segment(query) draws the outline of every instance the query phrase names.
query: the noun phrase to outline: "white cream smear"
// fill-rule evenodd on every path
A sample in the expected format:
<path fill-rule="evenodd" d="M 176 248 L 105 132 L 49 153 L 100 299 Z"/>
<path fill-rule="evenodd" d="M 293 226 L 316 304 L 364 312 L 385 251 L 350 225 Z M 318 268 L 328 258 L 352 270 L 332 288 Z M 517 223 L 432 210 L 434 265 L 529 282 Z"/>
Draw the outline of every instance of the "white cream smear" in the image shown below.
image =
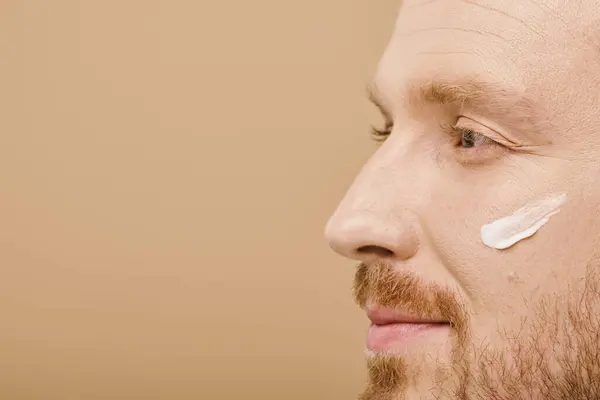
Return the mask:
<path fill-rule="evenodd" d="M 566 202 L 567 195 L 563 192 L 562 194 L 554 195 L 541 200 L 532 202 L 514 212 L 512 215 L 499 219 L 489 224 L 482 226 L 481 231 L 481 238 L 484 244 L 489 247 L 502 250 L 510 247 L 522 240 L 532 236 L 543 226 L 549 221 L 550 217 L 556 214 L 560 211 L 560 207 Z"/>

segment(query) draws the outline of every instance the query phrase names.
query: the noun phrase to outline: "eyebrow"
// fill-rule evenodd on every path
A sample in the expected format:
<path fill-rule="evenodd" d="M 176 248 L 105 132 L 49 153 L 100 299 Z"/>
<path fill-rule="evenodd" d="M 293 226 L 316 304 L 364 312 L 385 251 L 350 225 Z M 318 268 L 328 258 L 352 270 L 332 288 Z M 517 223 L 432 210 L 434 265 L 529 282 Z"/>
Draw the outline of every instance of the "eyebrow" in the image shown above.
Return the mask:
<path fill-rule="evenodd" d="M 443 79 L 437 78 L 419 81 L 412 81 L 406 84 L 401 94 L 404 100 L 402 106 L 406 107 L 408 111 L 421 109 L 428 105 L 452 106 L 459 107 L 460 111 L 466 109 L 505 126 L 510 129 L 514 129 L 541 132 L 554 127 L 549 117 L 550 113 L 540 96 L 536 96 L 524 89 L 519 89 L 496 82 L 483 80 L 477 77 L 458 79 Z M 368 99 L 379 108 L 384 116 L 390 120 L 392 114 L 379 87 L 373 82 L 367 86 Z"/>

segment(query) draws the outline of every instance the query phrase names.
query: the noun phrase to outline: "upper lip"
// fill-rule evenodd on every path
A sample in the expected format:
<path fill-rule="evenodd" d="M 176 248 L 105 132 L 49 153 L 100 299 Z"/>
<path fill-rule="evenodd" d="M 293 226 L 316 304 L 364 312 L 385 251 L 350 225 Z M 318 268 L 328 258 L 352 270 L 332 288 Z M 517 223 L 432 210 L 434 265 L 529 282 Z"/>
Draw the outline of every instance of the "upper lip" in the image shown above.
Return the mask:
<path fill-rule="evenodd" d="M 438 324 L 447 323 L 449 322 L 439 319 L 420 316 L 389 308 L 378 307 L 366 308 L 367 316 L 373 325 L 382 326 L 380 325 L 399 324 Z"/>

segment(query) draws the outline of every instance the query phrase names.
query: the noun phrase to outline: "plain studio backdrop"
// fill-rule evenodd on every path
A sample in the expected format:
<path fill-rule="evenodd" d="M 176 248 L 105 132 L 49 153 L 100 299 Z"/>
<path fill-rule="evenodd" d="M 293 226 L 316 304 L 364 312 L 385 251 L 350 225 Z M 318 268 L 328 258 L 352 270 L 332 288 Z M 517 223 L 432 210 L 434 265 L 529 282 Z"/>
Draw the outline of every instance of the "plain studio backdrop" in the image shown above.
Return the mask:
<path fill-rule="evenodd" d="M 233 399 L 338 400 L 355 398 L 365 380 L 363 345 L 368 321 L 352 302 L 351 287 L 355 264 L 332 253 L 322 238 L 324 224 L 360 167 L 377 148 L 368 138 L 369 124 L 381 122 L 365 99 L 365 90 L 393 28 L 399 0 L 208 1 L 174 0 L 0 0 L 0 400 L 210 400 Z"/>

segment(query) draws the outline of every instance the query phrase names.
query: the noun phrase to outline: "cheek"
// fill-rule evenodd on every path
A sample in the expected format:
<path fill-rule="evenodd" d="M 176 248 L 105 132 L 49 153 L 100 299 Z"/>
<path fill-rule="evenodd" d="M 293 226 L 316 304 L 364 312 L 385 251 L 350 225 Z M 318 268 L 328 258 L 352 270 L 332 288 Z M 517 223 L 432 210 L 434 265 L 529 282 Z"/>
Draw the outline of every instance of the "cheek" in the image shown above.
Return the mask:
<path fill-rule="evenodd" d="M 509 157 L 499 166 L 469 170 L 461 166 L 438 170 L 435 185 L 431 186 L 430 197 L 418 212 L 424 233 L 441 263 L 439 267 L 448 270 L 473 300 L 474 312 L 498 316 L 502 314 L 508 318 L 528 313 L 525 302 L 533 303 L 548 295 L 565 290 L 573 282 L 582 281 L 588 265 L 600 271 L 600 263 L 596 254 L 600 248 L 600 189 L 600 173 L 579 164 L 577 171 L 586 171 L 585 176 L 562 162 L 555 165 L 547 162 L 536 169 L 539 163 L 521 162 L 515 157 Z M 537 200 L 546 193 L 567 192 L 567 201 L 553 217 L 532 236 L 505 250 L 492 249 L 483 244 L 480 231 L 482 226 L 510 214 L 533 200 Z"/>
<path fill-rule="evenodd" d="M 571 202 L 571 206 L 567 205 L 533 236 L 520 242 L 507 250 L 482 250 L 477 258 L 484 268 L 476 295 L 480 307 L 474 320 L 475 329 L 483 336 L 497 337 L 497 326 L 504 330 L 516 332 L 524 328 L 523 321 L 530 321 L 538 323 L 552 323 L 553 317 L 565 312 L 568 305 L 580 298 L 589 272 L 600 272 L 596 254 L 600 240 L 598 240 L 598 223 L 576 218 L 584 207 Z M 596 273 L 590 276 L 599 283 L 600 274 Z"/>
<path fill-rule="evenodd" d="M 491 249 L 482 243 L 480 233 L 481 224 L 491 222 L 495 216 L 502 215 L 492 206 L 482 206 L 493 203 L 493 196 L 472 196 L 487 200 L 469 201 L 470 196 L 460 195 L 457 191 L 447 190 L 439 207 L 430 210 L 423 220 L 429 240 L 444 264 L 473 301 L 473 313 L 478 315 L 476 325 L 486 324 L 486 318 L 499 318 L 505 320 L 507 327 L 512 320 L 519 321 L 521 317 L 533 315 L 536 306 L 547 297 L 554 298 L 556 294 L 567 291 L 571 287 L 580 286 L 590 268 L 599 273 L 595 279 L 600 279 L 600 263 L 597 252 L 600 247 L 600 222 L 595 218 L 588 219 L 588 215 L 599 215 L 598 204 L 571 198 L 551 220 L 531 237 L 523 240 L 504 250 Z"/>
<path fill-rule="evenodd" d="M 500 281 L 501 272 L 494 265 L 498 263 L 495 252 L 489 250 L 481 241 L 480 230 L 482 224 L 487 223 L 497 211 L 490 198 L 487 202 L 485 197 L 493 197 L 486 194 L 487 190 L 470 187 L 449 180 L 440 183 L 432 193 L 431 202 L 427 210 L 421 210 L 421 222 L 428 241 L 442 264 L 439 268 L 445 268 L 453 275 L 469 297 L 475 296 L 479 297 L 486 292 L 494 289 L 489 285 L 497 285 Z"/>
<path fill-rule="evenodd" d="M 596 269 L 600 266 L 597 255 L 600 242 L 600 226 L 597 219 L 588 217 L 598 215 L 598 207 L 590 202 L 572 198 L 569 202 L 561 208 L 561 212 L 551 218 L 549 223 L 530 239 L 523 241 L 522 246 L 516 246 L 512 254 L 514 259 L 521 259 L 526 262 L 525 267 L 531 280 L 542 293 L 551 293 L 555 290 L 584 278 L 588 267 Z"/>
<path fill-rule="evenodd" d="M 429 209 L 423 213 L 422 221 L 429 240 L 443 263 L 443 267 L 449 270 L 461 286 L 474 301 L 474 312 L 495 313 L 499 311 L 499 306 L 513 302 L 523 294 L 533 290 L 540 276 L 534 278 L 531 274 L 539 265 L 554 262 L 553 255 L 546 248 L 559 247 L 560 239 L 549 234 L 548 227 L 561 226 L 560 222 L 555 221 L 561 214 L 551 217 L 550 222 L 530 238 L 522 240 L 506 250 L 491 249 L 482 242 L 481 233 L 482 226 L 510 214 L 510 210 L 522 207 L 526 202 L 517 200 L 531 198 L 530 190 L 525 189 L 514 180 L 505 179 L 501 185 L 487 185 L 486 182 L 498 182 L 497 179 L 480 179 L 478 183 L 463 180 L 450 180 L 440 185 L 432 193 L 432 201 Z M 510 200 L 517 203 L 515 207 L 505 205 Z M 510 193 L 510 198 L 503 198 L 502 193 Z"/>

